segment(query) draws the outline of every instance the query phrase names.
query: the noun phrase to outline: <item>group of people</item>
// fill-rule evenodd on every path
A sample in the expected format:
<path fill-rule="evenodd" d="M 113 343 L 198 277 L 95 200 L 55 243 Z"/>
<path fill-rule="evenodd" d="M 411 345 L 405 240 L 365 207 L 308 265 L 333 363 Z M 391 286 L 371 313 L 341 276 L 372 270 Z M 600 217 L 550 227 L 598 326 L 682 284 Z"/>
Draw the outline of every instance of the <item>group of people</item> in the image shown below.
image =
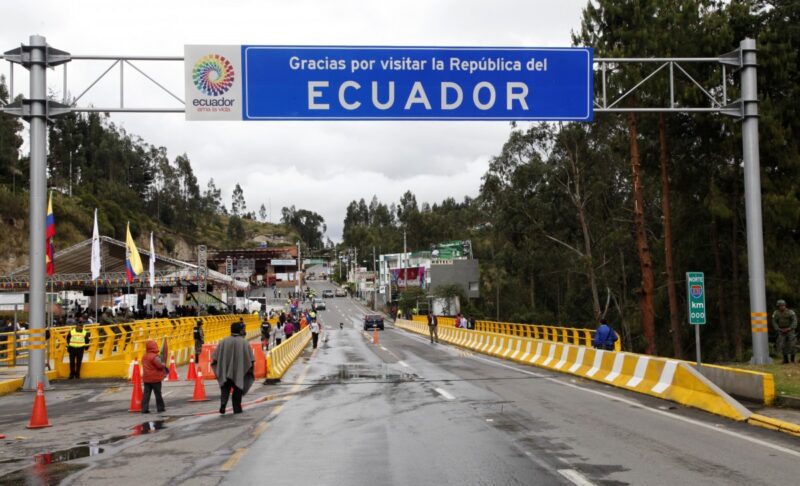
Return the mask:
<path fill-rule="evenodd" d="M 246 327 L 242 320 L 231 324 L 230 335 L 218 343 L 212 355 L 211 364 L 220 388 L 220 414 L 226 414 L 228 399 L 232 397 L 233 414 L 242 414 L 242 398 L 249 390 L 255 379 L 254 371 L 255 357 L 252 348 L 246 338 Z M 160 360 L 158 343 L 153 340 L 146 340 L 146 351 L 142 361 L 143 372 L 142 377 L 143 384 L 142 413 L 146 414 L 150 413 L 150 395 L 155 395 L 157 413 L 163 413 L 166 409 L 162 391 L 162 383 L 168 374 L 168 367 Z M 198 319 L 195 329 L 195 349 L 198 354 L 203 342 L 202 321 Z"/>
<path fill-rule="evenodd" d="M 306 327 L 310 327 L 312 336 L 312 346 L 315 350 L 318 345 L 318 340 L 322 327 L 321 323 L 317 318 L 316 312 L 312 309 L 304 309 L 287 312 L 280 312 L 278 315 L 278 321 L 275 325 L 274 330 L 267 317 L 263 320 L 260 328 L 261 336 L 262 348 L 266 351 L 272 347 L 277 346 L 290 338 L 296 333 Z"/>

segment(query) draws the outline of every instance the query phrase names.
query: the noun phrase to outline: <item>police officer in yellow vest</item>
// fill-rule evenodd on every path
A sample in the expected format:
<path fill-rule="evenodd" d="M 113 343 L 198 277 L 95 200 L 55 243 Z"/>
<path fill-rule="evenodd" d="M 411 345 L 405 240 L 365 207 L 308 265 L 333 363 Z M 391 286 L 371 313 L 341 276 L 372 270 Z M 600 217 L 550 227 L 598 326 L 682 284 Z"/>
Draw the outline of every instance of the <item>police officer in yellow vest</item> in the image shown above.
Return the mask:
<path fill-rule="evenodd" d="M 67 336 L 67 342 L 70 366 L 70 374 L 69 379 L 76 379 L 80 378 L 80 370 L 83 358 L 84 350 L 88 348 L 89 344 L 90 335 L 88 331 L 83 329 L 83 323 L 77 322 L 74 328 L 70 330 Z"/>

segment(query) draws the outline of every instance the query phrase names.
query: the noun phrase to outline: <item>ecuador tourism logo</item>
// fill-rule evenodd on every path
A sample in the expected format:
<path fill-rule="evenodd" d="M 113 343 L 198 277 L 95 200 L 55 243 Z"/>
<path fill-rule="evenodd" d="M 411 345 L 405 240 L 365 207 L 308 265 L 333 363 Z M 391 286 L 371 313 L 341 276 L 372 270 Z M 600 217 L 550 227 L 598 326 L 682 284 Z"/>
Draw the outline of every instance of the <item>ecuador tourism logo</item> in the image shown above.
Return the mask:
<path fill-rule="evenodd" d="M 216 54 L 209 54 L 202 57 L 195 63 L 192 73 L 192 78 L 195 86 L 199 91 L 208 96 L 219 96 L 227 92 L 233 84 L 235 79 L 234 69 L 230 62 L 223 56 Z"/>

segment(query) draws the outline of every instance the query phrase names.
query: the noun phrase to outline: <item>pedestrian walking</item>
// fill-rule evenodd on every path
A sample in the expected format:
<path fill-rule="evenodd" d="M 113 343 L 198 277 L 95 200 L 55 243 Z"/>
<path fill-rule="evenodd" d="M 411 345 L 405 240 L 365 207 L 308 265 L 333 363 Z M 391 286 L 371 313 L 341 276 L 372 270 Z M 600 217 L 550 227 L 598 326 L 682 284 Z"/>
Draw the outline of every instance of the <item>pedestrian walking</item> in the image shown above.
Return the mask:
<path fill-rule="evenodd" d="M 212 367 L 221 390 L 219 414 L 225 414 L 228 399 L 232 391 L 233 409 L 233 414 L 242 414 L 242 398 L 248 392 L 254 381 L 254 367 L 255 357 L 251 347 L 245 337 L 245 326 L 243 322 L 236 322 L 231 325 L 231 335 L 220 342 L 214 352 L 212 358 Z"/>
<path fill-rule="evenodd" d="M 432 312 L 428 314 L 428 324 L 430 336 L 430 342 L 433 343 L 435 342 L 438 343 L 438 317 Z"/>
<path fill-rule="evenodd" d="M 291 338 L 294 333 L 294 326 L 291 320 L 287 320 L 286 324 L 284 325 L 284 329 L 285 339 L 288 340 Z"/>
<path fill-rule="evenodd" d="M 318 340 L 321 327 L 316 318 L 312 318 L 311 324 L 310 325 L 312 337 L 312 349 L 316 349 L 318 344 Z"/>
<path fill-rule="evenodd" d="M 795 363 L 796 330 L 797 328 L 797 317 L 794 311 L 786 307 L 786 302 L 782 299 L 777 301 L 777 310 L 775 310 L 772 317 L 774 330 L 778 333 L 776 341 L 776 345 L 777 351 L 783 355 L 783 364 Z"/>
<path fill-rule="evenodd" d="M 283 340 L 285 340 L 285 335 L 284 328 L 285 324 L 278 322 L 276 325 L 274 339 L 275 343 L 275 347 L 276 346 L 280 345 Z"/>
<path fill-rule="evenodd" d="M 204 343 L 203 320 L 197 318 L 195 327 L 193 331 L 194 344 L 195 354 L 195 362 L 199 364 L 200 357 Z"/>
<path fill-rule="evenodd" d="M 600 324 L 596 330 L 593 341 L 593 347 L 597 349 L 613 351 L 615 348 L 615 343 L 618 339 L 617 333 L 610 327 L 605 318 L 600 319 Z"/>
<path fill-rule="evenodd" d="M 165 406 L 162 394 L 162 382 L 167 375 L 168 371 L 166 366 L 162 362 L 159 356 L 159 351 L 158 344 L 153 340 L 147 340 L 145 354 L 142 360 L 143 373 L 142 377 L 143 387 L 143 394 L 141 408 L 143 414 L 150 413 L 149 406 L 151 393 L 155 393 L 157 412 L 161 413 L 165 411 Z"/>
<path fill-rule="evenodd" d="M 90 343 L 90 335 L 88 331 L 84 329 L 82 322 L 77 322 L 67 335 L 67 343 L 70 367 L 70 374 L 69 379 L 79 379 L 81 366 L 85 349 L 87 349 Z"/>
<path fill-rule="evenodd" d="M 269 345 L 271 330 L 271 325 L 266 318 L 262 323 L 260 329 L 261 333 L 262 347 L 265 351 L 269 349 Z"/>

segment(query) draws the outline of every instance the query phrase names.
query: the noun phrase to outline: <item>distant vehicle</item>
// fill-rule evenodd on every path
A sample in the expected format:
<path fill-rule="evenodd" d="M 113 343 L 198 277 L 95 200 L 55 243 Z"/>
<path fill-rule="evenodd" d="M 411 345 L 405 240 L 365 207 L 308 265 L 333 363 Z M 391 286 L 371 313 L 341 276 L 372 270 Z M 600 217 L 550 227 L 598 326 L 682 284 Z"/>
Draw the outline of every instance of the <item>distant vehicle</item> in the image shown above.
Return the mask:
<path fill-rule="evenodd" d="M 325 289 L 327 290 L 323 290 L 322 295 L 323 298 L 333 298 L 334 296 L 334 294 L 333 290 L 329 289 Z"/>
<path fill-rule="evenodd" d="M 380 330 L 384 330 L 384 321 L 382 315 L 372 314 L 368 314 L 364 316 L 363 327 L 364 331 L 371 329 L 377 328 Z"/>
<path fill-rule="evenodd" d="M 316 310 L 326 310 L 326 304 L 324 300 L 319 298 L 315 298 L 317 299 L 314 299 L 313 304 Z"/>
<path fill-rule="evenodd" d="M 347 292 L 343 289 L 337 289 L 335 292 L 335 296 L 338 297 L 347 297 Z"/>

